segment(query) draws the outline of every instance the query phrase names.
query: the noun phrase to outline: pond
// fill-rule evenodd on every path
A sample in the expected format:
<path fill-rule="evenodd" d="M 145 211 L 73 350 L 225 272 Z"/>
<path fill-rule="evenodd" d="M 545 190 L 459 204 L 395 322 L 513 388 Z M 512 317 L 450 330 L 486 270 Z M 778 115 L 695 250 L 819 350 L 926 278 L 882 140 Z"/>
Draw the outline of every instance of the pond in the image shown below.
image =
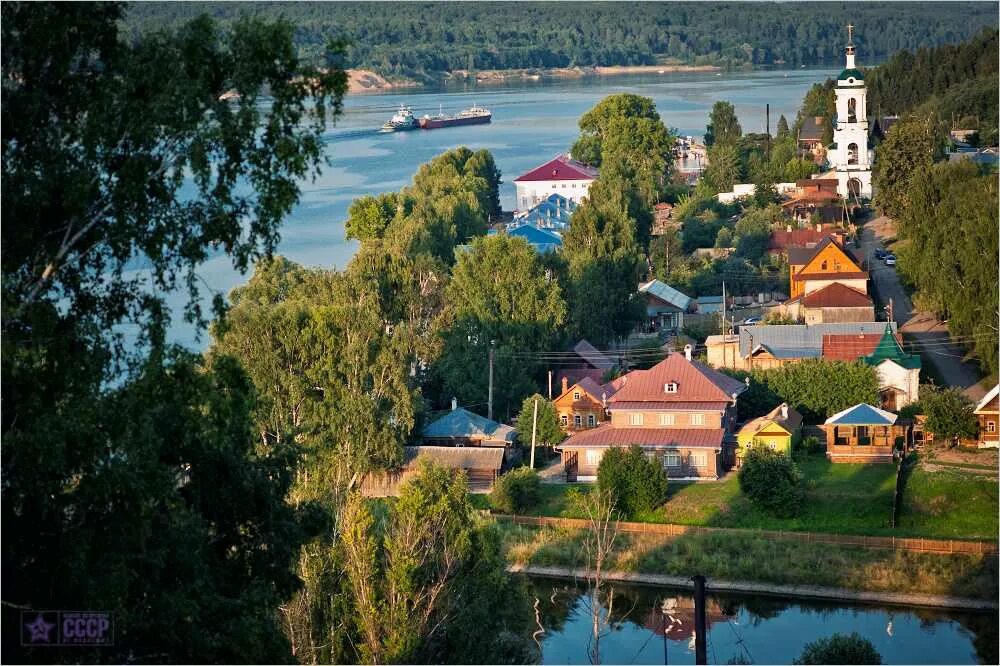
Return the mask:
<path fill-rule="evenodd" d="M 998 663 L 998 614 L 825 602 L 753 595 L 710 595 L 706 599 L 707 651 L 709 664 L 744 663 L 791 664 L 808 642 L 837 633 L 857 632 L 872 642 L 886 664 L 953 664 Z M 694 603 L 690 592 L 676 589 L 615 584 L 611 620 L 599 643 L 601 664 L 695 664 Z M 569 582 L 531 577 L 529 581 L 530 594 L 540 602 L 538 608 L 545 633 L 540 636 L 544 664 L 590 664 L 592 623 L 587 587 Z"/>

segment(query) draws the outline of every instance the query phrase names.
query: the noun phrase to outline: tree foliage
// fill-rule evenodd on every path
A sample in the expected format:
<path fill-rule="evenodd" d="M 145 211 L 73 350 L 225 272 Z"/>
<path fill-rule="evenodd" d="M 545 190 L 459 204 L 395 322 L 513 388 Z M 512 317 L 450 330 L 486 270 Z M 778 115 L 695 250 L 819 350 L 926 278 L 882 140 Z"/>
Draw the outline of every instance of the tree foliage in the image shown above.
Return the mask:
<path fill-rule="evenodd" d="M 355 662 L 377 663 L 524 663 L 537 660 L 537 652 L 526 636 L 531 613 L 520 582 L 506 575 L 498 537 L 493 526 L 479 523 L 469 497 L 466 477 L 422 459 L 417 474 L 403 485 L 399 499 L 378 517 L 366 499 L 354 497 L 345 506 L 344 529 L 341 547 L 351 608 L 344 621 L 351 623 Z"/>
<path fill-rule="evenodd" d="M 784 401 L 802 414 L 811 423 L 821 422 L 833 414 L 859 403 L 878 404 L 878 378 L 875 369 L 859 361 L 849 362 L 820 359 L 805 359 L 797 362 L 770 369 L 756 369 L 750 372 L 727 370 L 723 371 L 742 380 L 750 376 L 749 390 L 742 395 L 738 404 L 739 418 L 744 419 L 763 414 Z"/>
<path fill-rule="evenodd" d="M 945 440 L 975 438 L 978 432 L 978 420 L 973 412 L 974 406 L 967 396 L 959 389 L 951 387 L 947 388 L 936 388 L 932 386 L 920 386 L 920 404 L 921 412 L 927 416 L 926 429 L 934 435 L 936 439 Z"/>
<path fill-rule="evenodd" d="M 566 319 L 566 307 L 559 284 L 547 276 L 536 252 L 522 239 L 499 234 L 475 239 L 468 251 L 460 254 L 446 292 L 446 307 L 441 328 L 444 350 L 436 366 L 448 395 L 455 395 L 466 404 L 486 404 L 488 395 L 488 353 L 491 341 L 495 342 L 494 385 L 494 408 L 496 414 L 511 414 L 526 395 L 533 393 L 537 369 L 518 357 L 549 348 Z"/>
<path fill-rule="evenodd" d="M 519 514 L 535 506 L 540 498 L 540 481 L 538 473 L 534 470 L 527 467 L 522 467 L 510 471 L 503 475 L 495 482 L 490 497 L 490 503 L 497 510 L 507 514 Z"/>
<path fill-rule="evenodd" d="M 725 12 L 699 3 L 662 3 L 641 4 L 625 14 L 608 5 L 575 3 L 559 6 L 527 6 L 467 5 L 437 2 L 410 8 L 351 1 L 332 5 L 292 5 L 280 8 L 264 3 L 248 4 L 249 10 L 262 15 L 283 15 L 300 27 L 296 36 L 301 50 L 310 55 L 330 37 L 351 40 L 349 66 L 372 68 L 386 75 L 428 75 L 438 71 L 457 70 L 655 64 L 662 60 L 737 66 L 748 64 L 825 65 L 843 57 L 844 27 L 850 20 L 861 26 L 878 26 L 878 30 L 861 30 L 853 37 L 860 53 L 876 62 L 904 48 L 945 43 L 968 37 L 984 27 L 996 25 L 996 13 L 977 3 L 960 3 L 945 14 L 928 5 L 913 5 L 904 13 L 877 5 L 846 6 L 829 4 L 727 7 Z M 206 11 L 228 21 L 248 10 L 215 2 L 202 6 L 137 4 L 128 15 L 129 26 L 156 29 Z"/>
<path fill-rule="evenodd" d="M 232 358 L 199 359 L 162 343 L 170 314 L 163 295 L 177 288 L 188 288 L 187 316 L 200 324 L 196 270 L 219 250 L 240 269 L 275 248 L 280 220 L 298 200 L 299 184 L 322 166 L 324 122 L 337 114 L 347 81 L 332 52 L 325 73 L 305 66 L 297 59 L 289 23 L 247 17 L 221 29 L 208 18 L 127 40 L 118 35 L 121 4 L 12 4 L 3 6 L 3 166 L 2 193 L 3 231 L 3 465 L 4 573 L 4 626 L 18 631 L 14 608 L 106 609 L 115 613 L 115 647 L 97 654 L 89 651 L 6 654 L 19 639 L 4 636 L 5 660 L 164 661 L 286 661 L 290 647 L 276 623 L 275 609 L 298 587 L 292 564 L 303 541 L 324 527 L 309 502 L 286 504 L 299 450 L 285 435 L 261 442 L 252 423 L 260 410 L 254 388 Z M 145 343 L 125 352 L 121 333 L 126 329 Z M 266 89 L 272 104 L 258 104 Z"/>
<path fill-rule="evenodd" d="M 899 269 L 904 278 L 916 287 L 915 303 L 947 321 L 950 334 L 972 342 L 968 345 L 977 356 L 985 373 L 995 373 L 998 368 L 998 318 L 1000 314 L 997 291 L 998 241 L 998 195 L 996 175 L 983 174 L 971 163 L 939 164 L 917 171 L 912 177 L 905 206 L 898 220 L 899 249 Z"/>
<path fill-rule="evenodd" d="M 765 446 L 757 445 L 750 448 L 744 456 L 738 475 L 740 490 L 755 504 L 778 517 L 789 517 L 795 515 L 800 509 L 803 496 L 801 483 L 803 478 L 792 458 L 782 452 L 775 451 Z"/>
<path fill-rule="evenodd" d="M 598 486 L 601 492 L 608 493 L 613 500 L 614 506 L 626 516 L 633 516 L 654 510 L 666 500 L 667 476 L 662 466 L 658 461 L 647 458 L 641 447 L 632 446 L 627 448 L 621 447 L 610 447 L 605 450 L 598 468 Z"/>
<path fill-rule="evenodd" d="M 935 125 L 931 119 L 914 117 L 899 121 L 893 125 L 883 142 L 878 145 L 873 176 L 873 186 L 876 192 L 875 203 L 882 212 L 891 217 L 898 218 L 909 206 L 913 180 L 916 175 L 927 170 L 942 153 L 943 143 L 937 135 Z"/>
<path fill-rule="evenodd" d="M 836 633 L 829 637 L 807 643 L 801 655 L 795 660 L 794 664 L 882 664 L 881 657 L 872 642 L 855 632 L 848 635 Z"/>
<path fill-rule="evenodd" d="M 710 113 L 710 117 L 704 137 L 704 142 L 707 147 L 717 146 L 736 145 L 742 136 L 742 129 L 736 115 L 734 106 L 729 102 L 720 100 L 715 102 Z"/>
<path fill-rule="evenodd" d="M 516 424 L 522 446 L 530 446 L 535 404 L 537 401 L 537 423 L 535 423 L 535 432 L 536 444 L 552 446 L 561 442 L 566 436 L 560 426 L 559 417 L 554 405 L 539 394 L 536 393 L 525 398 L 521 405 Z"/>

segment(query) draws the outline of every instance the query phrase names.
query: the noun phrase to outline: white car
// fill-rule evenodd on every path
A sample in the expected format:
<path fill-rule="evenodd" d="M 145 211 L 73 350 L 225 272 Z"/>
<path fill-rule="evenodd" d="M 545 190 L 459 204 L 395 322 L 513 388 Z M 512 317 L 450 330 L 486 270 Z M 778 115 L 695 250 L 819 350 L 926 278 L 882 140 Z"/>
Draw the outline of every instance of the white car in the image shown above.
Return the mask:
<path fill-rule="evenodd" d="M 893 266 L 896 264 L 896 260 L 895 256 L 889 255 L 884 259 L 885 265 L 889 266 Z"/>

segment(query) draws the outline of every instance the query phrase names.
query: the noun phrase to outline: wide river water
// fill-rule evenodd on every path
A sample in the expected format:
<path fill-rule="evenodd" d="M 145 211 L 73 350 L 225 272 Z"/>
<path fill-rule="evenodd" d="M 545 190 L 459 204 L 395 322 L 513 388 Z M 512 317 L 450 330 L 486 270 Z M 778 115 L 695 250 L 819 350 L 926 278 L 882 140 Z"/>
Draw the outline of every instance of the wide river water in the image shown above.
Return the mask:
<path fill-rule="evenodd" d="M 902 608 L 885 606 L 838 604 L 746 595 L 708 595 L 706 602 L 708 664 L 744 663 L 789 664 L 800 655 L 806 643 L 835 634 L 856 632 L 872 642 L 886 664 L 997 664 L 997 614 Z M 610 627 L 599 643 L 601 664 L 695 664 L 693 633 L 694 625 L 693 600 L 690 593 L 666 588 L 616 585 Z M 592 628 L 589 601 L 582 586 L 544 579 L 528 579 L 531 592 L 539 601 L 539 611 L 545 632 L 539 636 L 544 664 L 589 664 Z"/>
<path fill-rule="evenodd" d="M 442 152 L 458 146 L 491 150 L 502 173 L 501 202 L 505 209 L 514 208 L 514 177 L 568 149 L 578 134 L 578 118 L 606 95 L 629 92 L 652 97 L 665 123 L 683 135 L 702 136 L 712 104 L 720 99 L 733 102 L 744 131 L 764 131 L 766 104 L 770 104 L 772 133 L 781 114 L 792 123 L 804 95 L 813 84 L 837 73 L 830 68 L 747 72 L 646 74 L 538 81 L 520 81 L 456 88 L 402 90 L 380 94 L 348 95 L 342 116 L 326 131 L 325 142 L 330 164 L 316 181 L 302 183 L 301 202 L 283 223 L 278 253 L 304 265 L 329 268 L 343 268 L 356 251 L 357 243 L 345 239 L 344 222 L 350 202 L 360 196 L 398 190 L 409 183 L 418 166 Z M 381 133 L 377 131 L 401 104 L 412 106 L 415 115 L 458 111 L 477 103 L 493 110 L 492 124 L 396 133 Z M 227 292 L 250 277 L 236 272 L 224 254 L 208 260 L 199 271 L 206 287 L 214 292 Z M 170 339 L 197 350 L 207 345 L 206 336 L 196 340 L 195 330 L 178 317 L 181 295 L 168 299 L 175 314 Z"/>

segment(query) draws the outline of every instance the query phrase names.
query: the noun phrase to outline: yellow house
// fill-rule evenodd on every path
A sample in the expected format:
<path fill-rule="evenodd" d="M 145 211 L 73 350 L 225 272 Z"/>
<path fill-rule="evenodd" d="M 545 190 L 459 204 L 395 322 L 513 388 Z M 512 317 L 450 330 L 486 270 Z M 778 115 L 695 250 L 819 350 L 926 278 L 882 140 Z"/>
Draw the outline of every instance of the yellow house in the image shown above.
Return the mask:
<path fill-rule="evenodd" d="M 794 299 L 824 288 L 836 283 L 846 286 L 862 294 L 868 294 L 867 283 L 868 275 L 862 268 L 859 261 L 846 247 L 833 237 L 828 237 L 813 248 L 797 248 L 789 250 L 790 298 Z"/>
<path fill-rule="evenodd" d="M 762 445 L 789 455 L 801 438 L 802 415 L 784 403 L 766 415 L 750 420 L 739 431 L 737 435 L 738 446 L 737 455 L 738 464 L 751 446 Z"/>

